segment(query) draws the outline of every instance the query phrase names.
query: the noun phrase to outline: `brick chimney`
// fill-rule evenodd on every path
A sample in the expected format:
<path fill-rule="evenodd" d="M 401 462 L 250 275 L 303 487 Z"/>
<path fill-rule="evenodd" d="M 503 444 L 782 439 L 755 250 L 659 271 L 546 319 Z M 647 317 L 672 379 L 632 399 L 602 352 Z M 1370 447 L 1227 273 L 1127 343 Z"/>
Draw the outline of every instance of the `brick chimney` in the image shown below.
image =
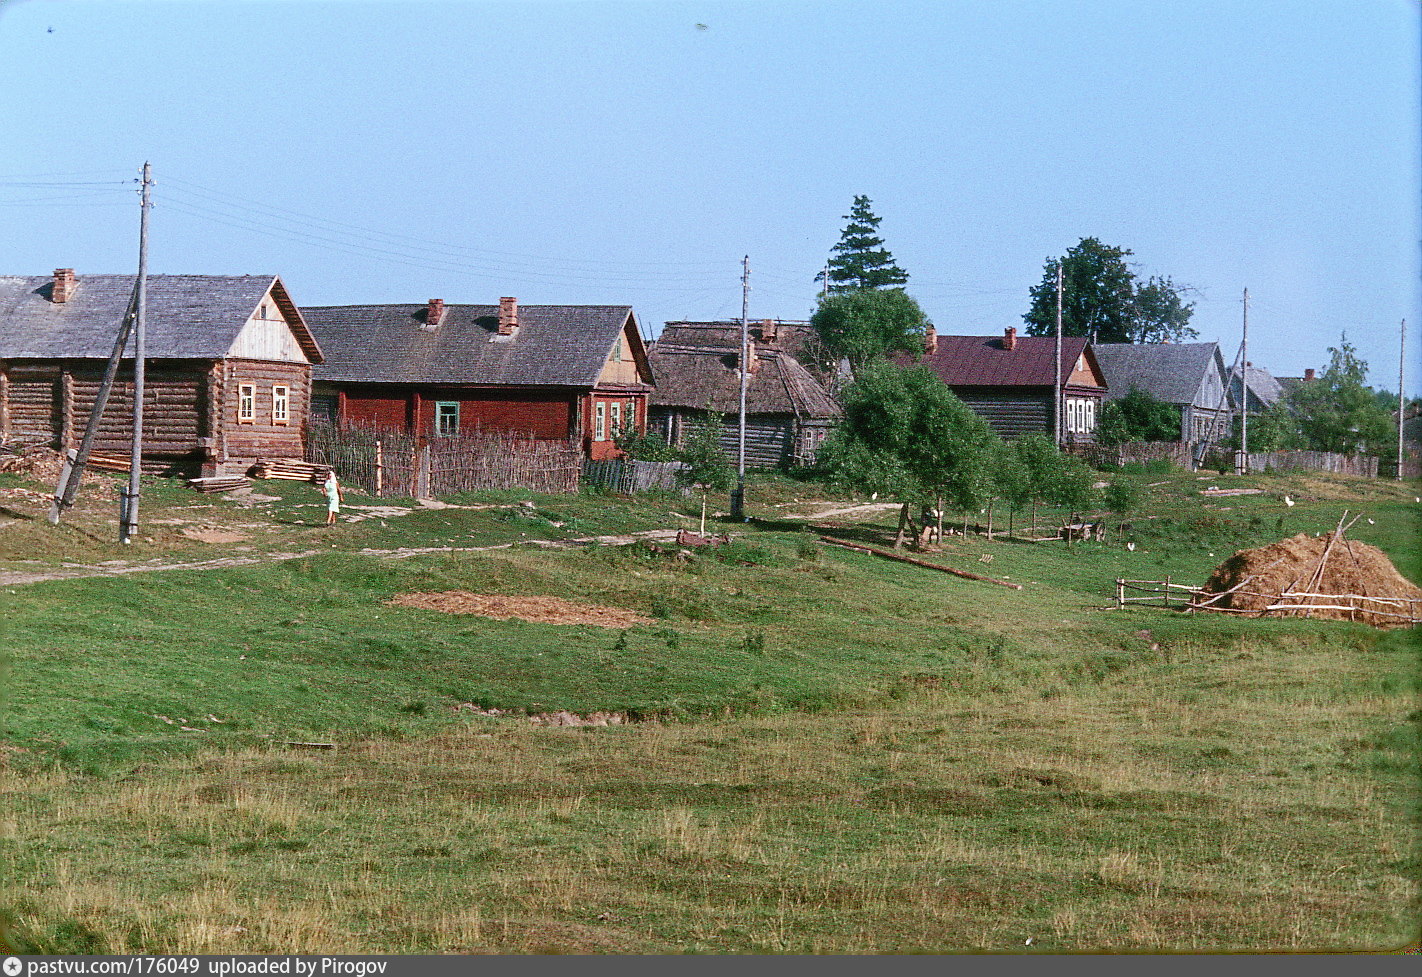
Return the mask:
<path fill-rule="evenodd" d="M 761 341 L 767 345 L 776 345 L 778 337 L 777 330 L 777 322 L 773 319 L 763 319 L 760 332 Z"/>
<path fill-rule="evenodd" d="M 1016 341 L 1016 327 L 1006 327 L 1004 336 L 1003 349 L 1010 351 L 1015 349 Z"/>
<path fill-rule="evenodd" d="M 516 297 L 500 297 L 498 333 L 503 336 L 514 336 L 519 326 L 518 307 Z"/>
<path fill-rule="evenodd" d="M 55 303 L 66 303 L 74 292 L 77 285 L 73 268 L 55 269 L 51 297 L 51 301 Z"/>
<path fill-rule="evenodd" d="M 441 324 L 444 313 L 444 301 L 441 299 L 433 298 L 428 301 L 425 320 L 424 328 L 428 330 L 433 330 L 438 328 Z"/>
<path fill-rule="evenodd" d="M 1315 379 L 1315 372 L 1314 368 L 1306 368 L 1305 370 L 1303 379 L 1306 381 L 1311 381 Z"/>
<path fill-rule="evenodd" d="M 935 327 L 931 323 L 927 325 L 924 337 L 924 350 L 926 355 L 932 355 L 936 353 L 937 345 L 937 336 Z"/>
<path fill-rule="evenodd" d="M 747 337 L 746 354 L 747 370 L 749 375 L 754 375 L 758 372 L 759 360 L 756 349 L 756 343 L 753 338 Z"/>

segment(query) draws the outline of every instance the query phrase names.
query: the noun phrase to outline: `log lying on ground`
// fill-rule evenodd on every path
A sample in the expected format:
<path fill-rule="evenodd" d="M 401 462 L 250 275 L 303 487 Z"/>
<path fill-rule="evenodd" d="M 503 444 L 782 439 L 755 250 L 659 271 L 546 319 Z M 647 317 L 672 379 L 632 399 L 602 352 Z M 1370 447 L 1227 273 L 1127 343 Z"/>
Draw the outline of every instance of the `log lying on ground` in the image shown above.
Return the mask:
<path fill-rule="evenodd" d="M 874 548 L 847 543 L 823 535 L 819 537 L 822 542 L 859 552 L 867 553 L 903 563 L 950 574 L 967 579 L 994 584 L 1018 590 L 1023 589 L 1023 585 L 927 562 Z"/>
<path fill-rule="evenodd" d="M 205 493 L 223 492 L 250 486 L 252 480 L 240 475 L 229 475 L 225 476 L 212 476 L 192 478 L 187 481 L 188 488 Z"/>

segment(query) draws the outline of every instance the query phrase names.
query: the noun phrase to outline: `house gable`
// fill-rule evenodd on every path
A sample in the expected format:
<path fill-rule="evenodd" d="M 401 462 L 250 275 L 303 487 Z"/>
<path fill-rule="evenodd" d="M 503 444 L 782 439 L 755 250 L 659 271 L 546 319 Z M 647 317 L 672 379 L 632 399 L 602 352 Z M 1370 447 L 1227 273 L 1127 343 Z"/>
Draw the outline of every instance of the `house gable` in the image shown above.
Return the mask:
<path fill-rule="evenodd" d="M 227 357 L 306 363 L 311 361 L 296 329 L 306 330 L 295 308 L 278 300 L 277 289 L 279 283 L 275 282 L 252 311 L 226 354 Z M 287 315 L 295 317 L 299 326 L 294 327 Z"/>
<path fill-rule="evenodd" d="M 597 379 L 597 385 L 622 385 L 649 384 L 653 382 L 646 349 L 633 315 L 629 313 L 627 319 L 609 351 Z"/>

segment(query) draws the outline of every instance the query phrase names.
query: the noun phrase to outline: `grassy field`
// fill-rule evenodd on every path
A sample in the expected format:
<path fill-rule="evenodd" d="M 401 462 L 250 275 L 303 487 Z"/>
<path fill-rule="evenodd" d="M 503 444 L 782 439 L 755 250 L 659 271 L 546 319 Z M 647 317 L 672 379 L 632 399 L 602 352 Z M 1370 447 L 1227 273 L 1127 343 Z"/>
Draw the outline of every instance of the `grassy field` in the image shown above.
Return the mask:
<path fill-rule="evenodd" d="M 202 496 L 156 481 L 145 496 L 145 533 L 133 547 L 115 546 L 110 488 L 100 479 L 59 527 L 45 525 L 37 503 L 1 498 L 0 574 L 71 572 L 113 561 L 154 566 L 236 556 L 251 564 L 6 585 L 4 707 L 0 736 L 0 855 L 11 941 L 31 950 L 86 952 L 870 953 L 980 951 L 1389 949 L 1418 939 L 1421 681 L 1416 634 L 1335 622 L 1246 620 L 1111 605 L 1115 576 L 1200 582 L 1235 549 L 1333 528 L 1344 509 L 1367 514 L 1350 535 L 1383 548 L 1412 580 L 1422 579 L 1414 485 L 1334 477 L 1238 477 L 1156 473 L 1128 534 L 1136 549 L 952 536 L 930 560 L 1023 584 L 1021 592 L 935 573 L 824 545 L 804 518 L 824 489 L 779 478 L 754 485 L 734 545 L 687 559 L 662 545 L 494 546 L 693 526 L 700 507 L 677 497 L 473 495 L 438 509 L 390 499 L 329 531 L 311 486 L 259 482 L 265 501 Z M 444 614 L 387 603 L 401 593 L 450 591 L 555 597 L 640 612 L 650 622 L 616 630 Z M 864 509 L 820 521 L 845 539 L 885 543 L 894 514 Z M 623 726 L 548 728 L 522 714 L 621 712 Z M 1264 494 L 1202 499 L 1205 485 L 1263 487 Z M 5 475 L 0 489 L 44 488 Z"/>

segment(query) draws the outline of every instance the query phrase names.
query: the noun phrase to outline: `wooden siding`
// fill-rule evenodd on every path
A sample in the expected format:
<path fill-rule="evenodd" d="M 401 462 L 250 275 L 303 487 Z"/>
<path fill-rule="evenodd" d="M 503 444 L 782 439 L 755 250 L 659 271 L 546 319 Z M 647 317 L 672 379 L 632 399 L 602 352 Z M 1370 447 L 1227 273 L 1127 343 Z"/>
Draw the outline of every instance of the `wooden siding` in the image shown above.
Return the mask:
<path fill-rule="evenodd" d="M 227 358 L 274 360 L 293 363 L 307 363 L 308 359 L 274 297 L 269 290 L 242 328 L 227 354 Z M 268 316 L 261 319 L 258 314 L 264 305 Z"/>

